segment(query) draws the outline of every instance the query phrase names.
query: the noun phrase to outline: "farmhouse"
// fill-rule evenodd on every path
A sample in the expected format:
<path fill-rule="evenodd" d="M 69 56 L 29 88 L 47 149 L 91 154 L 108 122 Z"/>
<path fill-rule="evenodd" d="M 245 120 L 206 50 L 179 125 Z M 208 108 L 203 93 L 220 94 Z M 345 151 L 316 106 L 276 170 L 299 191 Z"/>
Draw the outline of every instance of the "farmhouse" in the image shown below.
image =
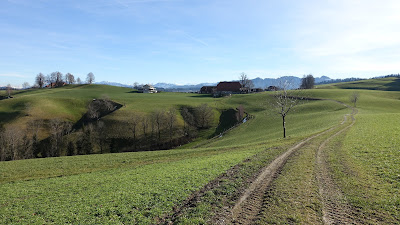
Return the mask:
<path fill-rule="evenodd" d="M 157 92 L 156 88 L 149 84 L 145 84 L 147 85 L 143 85 L 143 87 L 138 89 L 138 92 L 145 93 L 157 93 Z"/>
<path fill-rule="evenodd" d="M 279 88 L 275 86 L 270 86 L 265 90 L 270 91 L 277 91 Z"/>
<path fill-rule="evenodd" d="M 216 86 L 203 86 L 200 90 L 200 92 L 198 93 L 203 94 L 214 94 L 212 93 L 216 92 Z"/>

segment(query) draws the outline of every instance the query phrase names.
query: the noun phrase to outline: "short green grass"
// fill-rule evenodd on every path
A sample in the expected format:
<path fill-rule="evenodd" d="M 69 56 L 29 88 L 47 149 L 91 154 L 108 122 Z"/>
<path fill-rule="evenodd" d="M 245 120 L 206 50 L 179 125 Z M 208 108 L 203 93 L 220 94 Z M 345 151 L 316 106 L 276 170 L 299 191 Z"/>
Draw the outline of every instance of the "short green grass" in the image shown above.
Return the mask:
<path fill-rule="evenodd" d="M 178 205 L 188 196 L 231 167 L 256 154 L 262 152 L 269 146 L 277 146 L 295 142 L 336 125 L 342 121 L 343 115 L 352 112 L 341 104 L 331 101 L 309 101 L 296 107 L 296 111 L 288 116 L 287 125 L 288 139 L 282 140 L 281 118 L 273 114 L 268 105 L 269 93 L 249 95 L 236 95 L 230 98 L 215 99 L 194 94 L 172 93 L 162 93 L 155 95 L 132 94 L 131 89 L 92 85 L 83 85 L 61 88 L 22 92 L 13 99 L 0 100 L 0 117 L 3 124 L 9 123 L 22 124 L 26 119 L 26 103 L 33 103 L 32 116 L 61 116 L 72 121 L 77 120 L 84 111 L 88 101 L 106 94 L 113 100 L 126 106 L 111 116 L 117 119 L 126 118 L 134 111 L 147 113 L 159 107 L 175 107 L 207 103 L 218 109 L 232 108 L 242 104 L 254 118 L 216 140 L 204 142 L 200 148 L 191 149 L 185 148 L 175 150 L 35 159 L 0 163 L 0 223 L 24 224 L 65 223 L 90 224 L 155 223 L 154 219 L 169 213 L 174 205 Z M 400 92 L 357 89 L 361 97 L 358 103 L 359 114 L 355 126 L 332 144 L 339 143 L 337 152 L 330 155 L 335 178 L 352 205 L 358 208 L 362 215 L 369 216 L 375 210 L 385 222 L 399 222 L 399 173 L 398 155 L 399 143 L 397 137 L 400 133 L 398 126 Z M 299 154 L 289 162 L 282 174 L 294 174 L 276 181 L 277 193 L 290 193 L 283 204 L 293 212 L 282 218 L 285 207 L 269 208 L 281 213 L 267 221 L 278 223 L 304 223 L 318 221 L 320 205 L 315 201 L 315 187 L 312 182 L 312 170 L 307 166 L 313 155 L 312 151 Z M 349 96 L 355 90 L 335 88 L 324 89 L 320 88 L 308 92 L 312 97 L 338 100 L 350 105 Z M 214 207 L 204 201 L 193 213 L 189 212 L 180 222 L 195 224 L 203 220 L 198 216 Z M 308 203 L 310 207 L 288 204 L 292 201 Z M 313 198 L 296 199 L 296 194 Z M 41 110 L 43 105 L 48 105 L 50 110 Z M 302 190 L 309 184 L 311 192 Z M 267 218 L 270 214 L 265 210 L 263 215 Z M 73 98 L 73 102 L 65 103 L 69 98 Z M 355 173 L 349 177 L 348 171 Z M 288 185 L 296 185 L 297 189 Z"/>
<path fill-rule="evenodd" d="M 216 151 L 212 150 L 206 151 L 196 149 L 184 156 L 177 155 L 178 151 L 153 152 L 161 159 L 149 162 L 148 158 L 143 155 L 141 159 L 137 159 L 137 152 L 118 157 L 128 163 L 130 160 L 135 161 L 134 165 L 128 166 L 119 166 L 114 161 L 116 168 L 111 168 L 94 171 L 85 171 L 81 160 L 79 174 L 72 175 L 75 171 L 65 172 L 59 171 L 60 177 L 55 177 L 44 179 L 35 179 L 27 181 L 18 181 L 3 183 L 0 187 L 1 194 L 0 201 L 0 223 L 4 224 L 15 223 L 27 224 L 38 223 L 66 223 L 97 224 L 134 223 L 138 224 L 151 223 L 153 219 L 170 211 L 174 205 L 185 199 L 191 192 L 201 187 L 227 169 L 262 150 L 258 148 L 239 149 L 233 149 Z M 61 161 L 56 158 L 48 158 L 46 164 L 58 165 Z M 163 159 L 163 154 L 169 154 L 169 157 Z M 73 164 L 68 163 L 66 167 L 72 168 Z M 2 162 L 1 166 L 8 166 Z M 186 151 L 180 150 L 184 155 Z M 80 156 L 70 158 L 80 158 Z"/>

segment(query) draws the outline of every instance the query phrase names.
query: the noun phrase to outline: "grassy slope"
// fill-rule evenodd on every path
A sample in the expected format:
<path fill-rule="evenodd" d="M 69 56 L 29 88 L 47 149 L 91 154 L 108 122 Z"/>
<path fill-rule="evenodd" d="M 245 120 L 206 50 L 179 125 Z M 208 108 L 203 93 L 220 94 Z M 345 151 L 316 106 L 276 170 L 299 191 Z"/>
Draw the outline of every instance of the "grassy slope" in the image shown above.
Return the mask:
<path fill-rule="evenodd" d="M 318 85 L 317 88 L 328 89 L 356 89 L 373 90 L 394 91 L 400 91 L 400 78 L 396 77 L 388 77 L 390 78 L 373 79 L 356 81 L 352 82 L 347 82 L 331 84 L 322 85 Z"/>
<path fill-rule="evenodd" d="M 325 129 L 340 122 L 343 114 L 348 113 L 347 109 L 337 103 L 326 101 L 309 102 L 299 107 L 297 112 L 288 118 L 288 133 L 291 137 L 285 140 L 281 140 L 281 127 L 280 119 L 265 110 L 268 104 L 266 104 L 267 94 L 239 95 L 228 98 L 216 99 L 201 97 L 191 94 L 178 94 L 168 93 L 157 95 L 130 94 L 127 88 L 126 93 L 118 94 L 114 90 L 121 88 L 107 87 L 101 91 L 94 87 L 83 86 L 73 89 L 62 89 L 51 92 L 54 102 L 68 95 L 82 102 L 99 97 L 104 91 L 112 99 L 127 105 L 123 110 L 135 109 L 135 106 L 147 109 L 157 106 L 170 107 L 172 103 L 181 102 L 194 105 L 204 102 L 214 102 L 220 108 L 234 107 L 242 103 L 255 118 L 222 138 L 210 143 L 203 148 L 133 153 L 97 155 L 25 160 L 10 162 L 0 162 L 1 181 L 0 190 L 3 193 L 0 198 L 0 222 L 5 223 L 62 223 L 66 222 L 81 223 L 116 223 L 121 222 L 134 223 L 149 223 L 153 218 L 169 211 L 193 191 L 199 188 L 232 166 L 271 146 L 284 145 L 299 140 L 305 136 Z M 45 94 L 53 90 L 44 90 L 36 95 Z M 86 88 L 93 88 L 95 93 L 86 92 Z M 142 104 L 134 104 L 142 100 Z M 78 96 L 85 94 L 83 98 Z"/>
<path fill-rule="evenodd" d="M 380 87 L 394 86 L 398 83 L 393 83 L 396 79 L 391 78 L 358 82 L 356 88 L 360 95 L 360 99 L 357 105 L 359 112 L 356 117 L 357 121 L 352 128 L 333 139 L 327 146 L 330 166 L 337 183 L 349 203 L 355 210 L 355 218 L 359 223 L 368 224 L 397 224 L 400 220 L 400 164 L 398 160 L 400 156 L 400 142 L 398 138 L 400 130 L 398 125 L 400 121 L 400 92 L 394 91 L 383 91 L 360 89 L 361 85 L 370 89 Z M 297 223 L 304 224 L 321 223 L 322 207 L 315 177 L 316 170 L 315 165 L 315 152 L 321 142 L 328 135 L 320 140 L 315 140 L 292 158 L 285 166 L 282 171 L 282 175 L 274 182 L 272 191 L 269 195 L 259 223 L 261 224 L 272 223 L 278 224 Z M 313 92 L 315 97 L 335 99 L 350 104 L 348 98 L 355 89 L 348 89 L 352 84 L 334 84 L 325 89 L 320 86 Z M 344 89 L 338 89 L 341 85 Z"/>
<path fill-rule="evenodd" d="M 370 218 L 366 220 L 371 223 L 382 223 L 382 221 L 393 223 L 398 223 L 400 220 L 400 163 L 398 159 L 400 158 L 400 143 L 399 139 L 400 131 L 400 92 L 364 91 L 360 92 L 359 113 L 357 120 L 356 125 L 350 129 L 342 142 L 336 142 L 340 147 L 337 154 L 331 154 L 331 159 L 335 173 L 350 203 L 360 210 L 362 217 Z"/>

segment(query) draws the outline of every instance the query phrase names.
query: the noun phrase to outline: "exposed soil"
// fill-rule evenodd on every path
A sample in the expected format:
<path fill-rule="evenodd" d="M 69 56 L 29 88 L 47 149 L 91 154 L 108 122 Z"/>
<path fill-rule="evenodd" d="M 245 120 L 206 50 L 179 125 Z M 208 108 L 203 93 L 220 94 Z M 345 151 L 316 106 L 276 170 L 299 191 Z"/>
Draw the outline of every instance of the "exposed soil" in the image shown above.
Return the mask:
<path fill-rule="evenodd" d="M 323 220 L 325 224 L 352 224 L 357 223 L 354 216 L 354 211 L 350 205 L 347 202 L 339 187 L 335 183 L 332 177 L 326 155 L 325 153 L 326 145 L 331 139 L 345 131 L 352 126 L 355 122 L 354 115 L 358 112 L 354 108 L 351 117 L 353 121 L 352 123 L 339 131 L 327 139 L 319 146 L 316 157 L 316 167 L 318 172 L 316 174 L 317 182 L 318 180 L 319 192 L 321 197 L 323 208 Z"/>

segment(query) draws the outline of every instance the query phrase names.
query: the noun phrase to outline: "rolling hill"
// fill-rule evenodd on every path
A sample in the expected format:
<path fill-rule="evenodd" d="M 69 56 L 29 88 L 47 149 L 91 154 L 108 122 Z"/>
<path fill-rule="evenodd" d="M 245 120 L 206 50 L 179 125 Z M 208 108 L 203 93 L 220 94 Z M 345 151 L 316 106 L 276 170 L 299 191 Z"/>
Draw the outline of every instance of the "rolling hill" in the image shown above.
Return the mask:
<path fill-rule="evenodd" d="M 22 127 L 31 118 L 48 118 L 61 117 L 66 120 L 77 121 L 85 113 L 88 102 L 105 94 L 114 101 L 125 106 L 103 118 L 111 121 L 128 121 L 133 112 L 148 113 L 158 108 L 179 107 L 183 105 L 195 106 L 204 103 L 212 105 L 216 113 L 242 105 L 253 118 L 219 137 L 212 139 L 203 138 L 194 144 L 185 145 L 173 150 L 58 157 L 0 162 L 0 222 L 4 224 L 45 224 L 50 223 L 113 224 L 117 223 L 142 224 L 214 224 L 221 220 L 226 223 L 261 224 L 277 223 L 320 224 L 328 222 L 386 224 L 400 223 L 400 169 L 398 148 L 400 96 L 396 79 L 386 78 L 348 83 L 322 85 L 306 93 L 313 99 L 296 106 L 287 118 L 288 138 L 282 139 L 282 121 L 271 106 L 272 97 L 271 93 L 235 95 L 229 98 L 213 98 L 201 95 L 178 93 L 162 93 L 155 95 L 132 94 L 131 89 L 97 85 L 76 86 L 50 90 L 21 91 L 14 99 L 1 100 L 0 109 L 2 125 L 6 127 L 13 125 Z M 349 96 L 355 91 L 359 92 L 360 98 L 356 108 L 352 108 Z M 252 186 L 265 188 L 260 194 L 253 191 Z M 218 115 L 214 125 L 210 132 L 216 127 Z M 265 181 L 263 186 L 257 181 Z"/>

